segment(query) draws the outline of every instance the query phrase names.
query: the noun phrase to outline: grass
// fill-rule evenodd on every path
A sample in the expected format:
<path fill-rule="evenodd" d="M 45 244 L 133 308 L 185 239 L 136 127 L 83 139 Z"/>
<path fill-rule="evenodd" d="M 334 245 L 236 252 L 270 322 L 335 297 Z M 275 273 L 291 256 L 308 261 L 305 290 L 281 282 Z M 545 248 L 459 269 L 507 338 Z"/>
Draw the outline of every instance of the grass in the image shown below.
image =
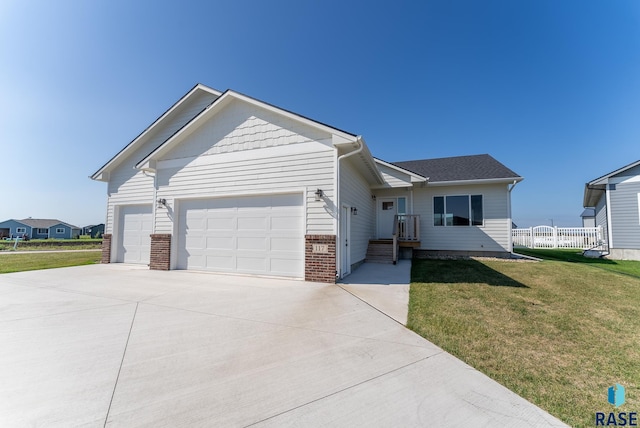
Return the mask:
<path fill-rule="evenodd" d="M 102 239 L 73 239 L 61 240 L 52 239 L 48 240 L 39 240 L 19 241 L 15 251 L 36 251 L 73 250 L 81 250 L 100 249 L 102 244 Z M 15 241 L 6 241 L 2 240 L 0 243 L 0 251 L 13 251 L 14 249 Z"/>
<path fill-rule="evenodd" d="M 615 383 L 623 384 L 627 389 L 627 402 L 620 411 L 640 411 L 640 279 L 603 269 L 600 264 L 562 261 L 524 262 L 493 260 L 413 260 L 408 327 L 525 398 L 572 426 L 594 426 L 595 412 L 608 412 L 614 409 L 607 401 L 607 388 Z M 628 267 L 633 273 L 640 266 L 640 262 L 632 262 Z"/>
<path fill-rule="evenodd" d="M 94 264 L 99 262 L 101 257 L 101 252 L 66 252 L 64 253 L 45 253 L 23 254 L 14 254 L 0 255 L 0 273 L 7 273 L 34 270 Z"/>
<path fill-rule="evenodd" d="M 640 278 L 640 262 L 636 261 L 614 260 L 603 258 L 590 258 L 582 256 L 582 250 L 568 249 L 540 249 L 516 248 L 514 252 L 539 258 L 546 260 L 563 261 L 579 263 L 587 263 L 599 268 L 615 272 L 631 275 Z"/>

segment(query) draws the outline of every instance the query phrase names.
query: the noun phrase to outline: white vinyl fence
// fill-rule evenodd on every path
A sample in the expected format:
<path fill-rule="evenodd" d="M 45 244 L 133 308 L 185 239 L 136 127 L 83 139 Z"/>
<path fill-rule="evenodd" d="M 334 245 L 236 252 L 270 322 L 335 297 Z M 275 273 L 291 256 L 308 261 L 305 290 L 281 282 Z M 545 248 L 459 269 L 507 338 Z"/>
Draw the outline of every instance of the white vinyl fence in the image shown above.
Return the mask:
<path fill-rule="evenodd" d="M 596 227 L 570 227 L 566 228 L 546 226 L 536 226 L 538 227 L 512 229 L 513 245 L 516 246 L 532 248 L 562 248 L 589 249 L 601 246 L 603 245 L 602 229 L 600 226 Z"/>

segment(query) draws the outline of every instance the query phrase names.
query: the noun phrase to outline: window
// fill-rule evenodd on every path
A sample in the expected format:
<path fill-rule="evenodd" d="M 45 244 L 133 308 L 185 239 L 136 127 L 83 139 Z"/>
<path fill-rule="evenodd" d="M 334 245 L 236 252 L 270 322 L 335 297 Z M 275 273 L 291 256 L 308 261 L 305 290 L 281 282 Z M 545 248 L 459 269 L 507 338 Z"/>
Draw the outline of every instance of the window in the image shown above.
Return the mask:
<path fill-rule="evenodd" d="M 17 227 L 16 229 L 16 233 L 20 234 L 21 233 L 26 233 L 26 228 L 24 227 Z"/>
<path fill-rule="evenodd" d="M 407 213 L 406 208 L 406 198 L 404 197 L 399 197 L 398 200 L 398 207 L 397 214 L 401 215 L 405 215 Z"/>
<path fill-rule="evenodd" d="M 434 226 L 482 226 L 484 221 L 483 214 L 483 199 L 482 195 L 456 195 L 454 196 L 438 196 L 434 197 Z"/>
<path fill-rule="evenodd" d="M 394 203 L 393 201 L 389 201 L 387 202 L 382 202 L 382 210 L 393 210 L 394 208 Z"/>
<path fill-rule="evenodd" d="M 46 234 L 48 233 L 48 229 L 44 228 L 38 228 L 37 230 L 37 234 Z"/>
<path fill-rule="evenodd" d="M 62 234 L 66 231 L 65 230 L 64 228 L 56 228 L 56 234 Z"/>

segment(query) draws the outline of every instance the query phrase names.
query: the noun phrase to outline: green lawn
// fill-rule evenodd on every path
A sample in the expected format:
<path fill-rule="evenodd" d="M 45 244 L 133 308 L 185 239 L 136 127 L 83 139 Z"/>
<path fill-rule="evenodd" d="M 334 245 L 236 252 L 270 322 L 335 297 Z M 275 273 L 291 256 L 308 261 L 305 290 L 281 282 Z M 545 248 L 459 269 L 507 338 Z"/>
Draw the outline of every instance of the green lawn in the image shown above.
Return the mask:
<path fill-rule="evenodd" d="M 607 403 L 607 388 L 615 383 L 623 384 L 627 389 L 627 401 L 621 411 L 640 411 L 640 278 L 604 270 L 600 264 L 561 261 L 521 262 L 484 259 L 480 260 L 413 260 L 408 326 L 416 332 L 572 426 L 594 426 L 595 411 L 609 412 L 614 408 Z M 627 267 L 632 273 L 640 267 L 640 262 L 631 262 Z"/>
<path fill-rule="evenodd" d="M 570 249 L 539 249 L 517 248 L 513 251 L 517 253 L 531 256 L 547 260 L 564 261 L 578 263 L 587 263 L 599 268 L 615 272 L 623 273 L 635 276 L 640 278 L 640 262 L 635 261 L 613 260 L 602 258 L 590 258 L 582 256 L 582 250 Z"/>
<path fill-rule="evenodd" d="M 99 262 L 101 257 L 101 252 L 91 251 L 93 252 L 72 252 L 50 253 L 18 254 L 12 254 L 0 255 L 0 274 L 5 273 L 54 268 L 93 264 Z"/>
<path fill-rule="evenodd" d="M 100 249 L 102 245 L 102 239 L 73 239 L 59 240 L 51 239 L 49 240 L 39 240 L 19 241 L 16 248 L 16 251 L 38 251 L 69 250 L 81 250 Z M 8 241 L 2 240 L 0 243 L 0 251 L 14 251 L 15 241 Z"/>

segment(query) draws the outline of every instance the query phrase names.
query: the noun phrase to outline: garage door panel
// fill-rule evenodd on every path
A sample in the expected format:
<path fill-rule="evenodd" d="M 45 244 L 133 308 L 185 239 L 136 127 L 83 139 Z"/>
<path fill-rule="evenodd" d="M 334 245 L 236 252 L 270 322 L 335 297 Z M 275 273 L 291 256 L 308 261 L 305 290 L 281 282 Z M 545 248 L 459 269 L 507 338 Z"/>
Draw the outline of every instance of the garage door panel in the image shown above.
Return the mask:
<path fill-rule="evenodd" d="M 265 212 L 259 217 L 255 216 L 255 212 L 252 212 L 252 216 L 242 216 L 240 213 L 238 217 L 237 227 L 239 231 L 247 230 L 248 231 L 266 231 L 268 228 L 268 213 L 265 209 Z"/>
<path fill-rule="evenodd" d="M 236 220 L 235 218 L 230 218 L 227 216 L 216 216 L 215 213 L 209 212 L 209 217 L 206 221 L 206 225 L 205 229 L 212 230 L 219 230 L 223 231 L 228 230 L 235 228 Z"/>
<path fill-rule="evenodd" d="M 213 199 L 185 202 L 180 204 L 179 212 L 178 247 L 178 268 L 210 270 L 214 271 L 302 277 L 304 270 L 303 256 L 304 250 L 304 239 L 302 194 Z M 198 219 L 205 219 L 206 229 L 193 227 L 193 223 L 198 223 Z M 196 265 L 189 259 L 203 254 L 207 256 Z"/>
<path fill-rule="evenodd" d="M 231 272 L 235 270 L 235 264 L 234 257 L 227 255 L 206 255 L 206 265 L 200 266 L 198 267 L 206 270 L 225 271 Z"/>
<path fill-rule="evenodd" d="M 245 251 L 260 250 L 264 252 L 268 250 L 268 241 L 266 238 L 248 237 L 243 237 L 239 236 L 237 239 L 237 247 L 236 247 L 238 251 Z"/>
<path fill-rule="evenodd" d="M 211 236 L 206 238 L 206 248 L 211 249 L 220 249 L 222 250 L 230 248 L 234 245 L 233 240 L 234 242 L 234 237 L 230 236 L 225 237 L 223 236 Z"/>

